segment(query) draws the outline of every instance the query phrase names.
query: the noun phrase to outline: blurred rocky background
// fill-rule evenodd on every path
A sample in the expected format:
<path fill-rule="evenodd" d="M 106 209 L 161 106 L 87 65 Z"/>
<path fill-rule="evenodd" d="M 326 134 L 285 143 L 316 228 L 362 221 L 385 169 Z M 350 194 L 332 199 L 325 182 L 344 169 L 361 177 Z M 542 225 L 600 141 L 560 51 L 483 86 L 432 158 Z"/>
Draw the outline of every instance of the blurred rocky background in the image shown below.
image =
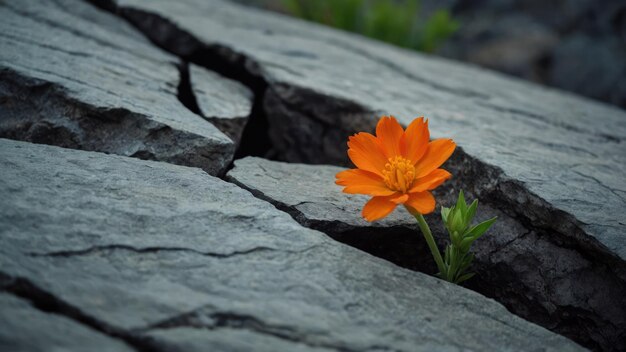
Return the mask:
<path fill-rule="evenodd" d="M 282 12 L 358 33 L 405 47 L 475 64 L 535 82 L 569 91 L 622 107 L 626 107 L 626 14 L 626 1 L 616 0 L 421 0 L 238 0 L 243 3 Z"/>

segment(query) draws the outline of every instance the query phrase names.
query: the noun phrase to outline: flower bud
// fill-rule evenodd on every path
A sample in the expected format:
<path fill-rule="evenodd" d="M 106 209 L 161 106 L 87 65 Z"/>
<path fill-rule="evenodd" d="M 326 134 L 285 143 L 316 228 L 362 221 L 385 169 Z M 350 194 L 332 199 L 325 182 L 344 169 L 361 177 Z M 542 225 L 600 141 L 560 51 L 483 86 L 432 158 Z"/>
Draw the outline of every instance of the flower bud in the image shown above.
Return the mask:
<path fill-rule="evenodd" d="M 464 217 L 461 210 L 456 207 L 452 207 L 450 212 L 448 216 L 448 221 L 447 226 L 450 233 L 456 232 L 462 235 L 465 231 L 467 226 L 466 226 Z"/>

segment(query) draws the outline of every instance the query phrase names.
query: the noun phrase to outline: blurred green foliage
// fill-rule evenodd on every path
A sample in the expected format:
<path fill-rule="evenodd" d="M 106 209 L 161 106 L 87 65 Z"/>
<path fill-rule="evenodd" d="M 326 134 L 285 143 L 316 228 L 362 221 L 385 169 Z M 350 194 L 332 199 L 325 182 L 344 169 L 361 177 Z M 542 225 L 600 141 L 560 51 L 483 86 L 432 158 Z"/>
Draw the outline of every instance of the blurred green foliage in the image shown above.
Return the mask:
<path fill-rule="evenodd" d="M 281 0 L 284 7 L 291 14 L 304 19 L 361 34 L 400 46 L 426 52 L 432 52 L 458 29 L 459 25 L 454 21 L 446 10 L 439 10 L 435 12 L 425 21 L 418 21 L 419 5 L 419 0 Z"/>

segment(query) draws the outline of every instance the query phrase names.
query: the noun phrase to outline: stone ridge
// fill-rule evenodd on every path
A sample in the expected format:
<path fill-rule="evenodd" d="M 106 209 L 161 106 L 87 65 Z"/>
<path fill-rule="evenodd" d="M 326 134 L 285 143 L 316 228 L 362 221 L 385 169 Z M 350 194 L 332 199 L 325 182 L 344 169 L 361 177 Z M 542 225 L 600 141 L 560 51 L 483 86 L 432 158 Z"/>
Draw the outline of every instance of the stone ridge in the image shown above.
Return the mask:
<path fill-rule="evenodd" d="M 405 269 L 328 239 L 324 234 L 302 227 L 287 215 L 238 187 L 193 168 L 131 158 L 0 139 L 0 284 L 0 290 L 20 297 L 129 343 L 139 351 L 204 351 L 209 346 L 230 351 L 263 344 L 267 350 L 324 351 L 363 351 L 386 350 L 402 351 L 519 350 L 574 351 L 584 350 L 572 342 L 511 314 L 499 304 L 469 290 Z M 19 344 L 32 330 L 17 330 L 10 342 Z"/>
<path fill-rule="evenodd" d="M 129 352 L 134 350 L 123 343 L 92 330 L 65 317 L 43 312 L 30 305 L 27 301 L 7 293 L 0 291 L 0 327 L 0 349 L 7 352 L 18 351 L 44 352 L 49 351 L 78 351 L 83 350 L 110 352 Z M 26 331 L 37 332 L 25 335 Z"/>
<path fill-rule="evenodd" d="M 544 229 L 530 227 L 487 199 L 481 198 L 478 215 L 480 221 L 497 216 L 497 223 L 472 247 L 476 257 L 473 270 L 479 274 L 464 285 L 504 304 L 512 312 L 588 346 L 618 351 L 626 348 L 624 336 L 626 329 L 626 303 L 623 298 L 626 287 L 623 274 L 611 266 L 589 257 L 585 248 L 571 247 L 555 239 Z M 234 168 L 227 173 L 228 180 L 247 189 L 260 198 L 269 201 L 279 209 L 287 212 L 302 225 L 324 232 L 333 238 L 404 267 L 432 274 L 436 272 L 431 255 L 412 216 L 401 207 L 380 222 L 368 223 L 359 215 L 369 196 L 341 194 L 341 187 L 334 184 L 335 174 L 346 168 L 332 166 L 285 163 L 249 157 L 235 161 Z M 438 206 L 449 206 L 455 203 L 458 189 L 462 188 L 464 175 L 455 173 L 453 178 L 436 191 Z M 445 245 L 448 237 L 441 224 L 440 214 L 437 212 L 426 216 L 441 249 Z M 452 160 L 454 164 L 463 164 L 456 154 Z M 465 192 L 469 200 L 476 197 L 470 192 Z"/>
<path fill-rule="evenodd" d="M 626 189 L 623 181 L 626 174 L 626 153 L 617 153 L 626 139 L 626 113 L 618 109 L 476 68 L 403 50 L 352 35 L 219 0 L 148 1 L 140 0 L 93 1 L 118 5 L 116 11 L 136 25 L 156 43 L 178 55 L 193 57 L 196 52 L 211 52 L 225 62 L 267 82 L 264 107 L 270 126 L 270 136 L 275 147 L 274 155 L 291 162 L 346 164 L 345 148 L 333 147 L 344 145 L 347 135 L 360 130 L 371 130 L 380 114 L 395 113 L 405 125 L 414 117 L 426 114 L 430 118 L 433 136 L 453 137 L 472 160 L 498 178 L 469 180 L 477 194 L 497 194 L 499 201 L 526 222 L 549 228 L 568 240 L 594 249 L 594 255 L 622 265 L 626 255 L 626 220 L 621 210 L 626 206 Z M 186 39 L 175 42 L 176 36 Z"/>
<path fill-rule="evenodd" d="M 222 174 L 234 156 L 235 145 L 213 125 L 184 107 L 177 97 L 180 74 L 176 66 L 179 59 L 156 48 L 124 21 L 79 0 L 0 2 L 0 114 L 4 117 L 0 122 L 0 136 L 72 148 L 99 151 L 200 167 L 214 175 Z M 233 95 L 222 111 L 222 116 L 243 119 L 248 117 L 242 109 L 227 109 L 228 104 L 246 106 L 251 104 L 251 96 Z M 214 77 L 213 86 L 233 87 L 233 82 Z M 204 95 L 203 101 L 211 99 Z"/>
<path fill-rule="evenodd" d="M 237 145 L 241 139 L 241 135 L 252 111 L 253 93 L 239 82 L 227 79 L 221 76 L 216 73 L 194 64 L 189 65 L 190 84 L 198 105 L 201 115 L 229 136 Z"/>

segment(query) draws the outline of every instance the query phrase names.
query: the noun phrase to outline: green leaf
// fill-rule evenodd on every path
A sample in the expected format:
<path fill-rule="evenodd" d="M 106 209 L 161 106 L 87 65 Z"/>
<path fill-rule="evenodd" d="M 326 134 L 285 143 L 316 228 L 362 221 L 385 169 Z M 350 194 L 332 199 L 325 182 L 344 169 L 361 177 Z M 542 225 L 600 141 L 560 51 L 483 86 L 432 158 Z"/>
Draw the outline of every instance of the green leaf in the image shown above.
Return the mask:
<path fill-rule="evenodd" d="M 454 219 L 456 212 L 455 208 L 453 207 L 451 207 L 449 212 L 448 215 L 446 224 L 445 224 L 448 230 L 449 231 L 453 230 L 454 223 Z"/>
<path fill-rule="evenodd" d="M 444 10 L 436 11 L 426 18 L 418 16 L 420 9 L 419 0 L 293 0 L 272 0 L 271 3 L 278 1 L 287 12 L 310 21 L 321 23 L 386 41 L 390 43 L 422 51 L 432 52 L 456 31 L 459 27 L 459 23 L 453 19 L 448 11 Z"/>
<path fill-rule="evenodd" d="M 455 268 L 455 263 L 454 259 L 452 259 L 452 261 L 449 266 L 446 275 L 446 280 L 450 282 L 453 282 L 454 274 L 456 269 Z M 451 257 L 454 258 L 453 256 Z"/>
<path fill-rule="evenodd" d="M 466 236 L 461 240 L 460 247 L 462 251 L 467 252 L 468 252 L 471 246 L 475 239 L 471 237 Z"/>
<path fill-rule="evenodd" d="M 462 234 L 464 232 L 465 228 L 463 221 L 463 217 L 460 211 L 454 211 L 454 213 L 452 217 L 452 223 L 450 224 L 449 231 L 452 233 L 457 232 Z"/>
<path fill-rule="evenodd" d="M 466 224 L 471 224 L 472 221 L 475 215 L 477 209 L 478 201 L 476 198 L 471 204 L 468 209 L 466 214 L 465 217 Z"/>
<path fill-rule="evenodd" d="M 471 253 L 466 253 L 466 254 L 463 258 L 462 263 L 459 269 L 459 273 L 461 273 L 465 271 L 471 264 L 474 258 L 474 255 Z"/>
<path fill-rule="evenodd" d="M 447 224 L 447 220 L 450 210 L 450 208 L 447 208 L 442 206 L 441 209 L 441 213 L 442 219 L 445 225 L 446 222 Z"/>
<path fill-rule="evenodd" d="M 467 207 L 466 202 L 464 196 L 463 190 L 462 189 L 459 193 L 458 199 L 456 204 L 455 208 L 459 210 L 464 218 L 467 211 Z"/>
<path fill-rule="evenodd" d="M 458 247 L 460 244 L 462 240 L 462 235 L 456 230 L 452 232 L 450 237 L 453 244 Z"/>
<path fill-rule="evenodd" d="M 303 10 L 301 5 L 298 0 L 282 0 L 282 5 L 292 14 L 296 16 L 305 18 L 305 14 Z"/>
<path fill-rule="evenodd" d="M 457 284 L 459 284 L 471 278 L 476 274 L 474 273 L 467 273 L 462 275 L 454 282 Z"/>
<path fill-rule="evenodd" d="M 477 239 L 485 233 L 493 224 L 497 219 L 497 217 L 494 217 L 479 224 L 474 226 L 470 230 L 467 234 L 467 236 L 472 238 L 475 240 Z"/>
<path fill-rule="evenodd" d="M 417 48 L 422 51 L 431 52 L 439 45 L 453 34 L 459 27 L 459 23 L 453 19 L 447 11 L 443 10 L 439 10 L 433 13 L 421 30 L 421 35 Z"/>
<path fill-rule="evenodd" d="M 458 258 L 458 251 L 454 244 L 450 244 L 451 259 L 451 263 L 450 264 L 452 265 L 457 262 Z"/>
<path fill-rule="evenodd" d="M 364 0 L 343 0 L 341 1 L 336 1 L 328 2 L 329 10 L 333 17 L 333 25 L 338 28 L 351 31 L 357 31 L 359 24 L 359 16 L 361 15 L 361 11 L 364 6 Z"/>

